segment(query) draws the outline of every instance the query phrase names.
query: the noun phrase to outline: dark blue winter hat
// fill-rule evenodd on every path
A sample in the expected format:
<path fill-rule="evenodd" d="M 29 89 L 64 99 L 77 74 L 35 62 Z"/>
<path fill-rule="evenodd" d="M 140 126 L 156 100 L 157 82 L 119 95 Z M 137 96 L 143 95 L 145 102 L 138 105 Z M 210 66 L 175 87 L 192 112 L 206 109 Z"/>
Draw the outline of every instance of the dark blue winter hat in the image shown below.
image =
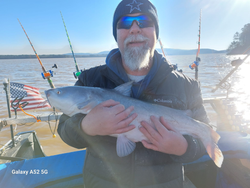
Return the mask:
<path fill-rule="evenodd" d="M 122 0 L 117 7 L 114 14 L 113 21 L 113 35 L 116 41 L 117 41 L 117 23 L 120 19 L 122 17 L 129 14 L 140 13 L 148 15 L 153 21 L 155 25 L 157 40 L 159 36 L 159 31 L 158 18 L 157 11 L 154 5 L 148 0 Z"/>

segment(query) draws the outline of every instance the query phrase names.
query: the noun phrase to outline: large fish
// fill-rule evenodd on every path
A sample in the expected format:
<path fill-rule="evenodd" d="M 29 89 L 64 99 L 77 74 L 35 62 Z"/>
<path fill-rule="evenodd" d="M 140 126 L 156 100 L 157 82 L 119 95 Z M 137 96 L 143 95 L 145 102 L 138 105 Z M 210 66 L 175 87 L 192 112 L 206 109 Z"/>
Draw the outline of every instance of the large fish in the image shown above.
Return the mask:
<path fill-rule="evenodd" d="M 131 154 L 136 146 L 135 142 L 139 142 L 143 140 L 149 140 L 144 136 L 139 129 L 141 121 L 145 120 L 151 123 L 150 116 L 153 115 L 157 117 L 163 116 L 169 125 L 175 129 L 173 130 L 182 134 L 187 134 L 200 139 L 204 145 L 209 155 L 218 167 L 221 167 L 223 160 L 223 155 L 220 149 L 218 148 L 217 143 L 220 137 L 211 127 L 206 124 L 193 119 L 189 116 L 187 112 L 141 101 L 130 97 L 132 82 L 128 82 L 119 86 L 112 90 L 95 87 L 71 86 L 52 89 L 45 91 L 46 96 L 51 106 L 52 106 L 69 116 L 79 113 L 87 114 L 89 112 L 97 105 L 107 100 L 112 99 L 121 103 L 127 108 L 130 106 L 134 106 L 134 112 L 138 114 L 136 118 L 131 124 L 135 125 L 136 128 L 123 134 L 109 135 L 117 137 L 117 143 L 116 147 L 118 156 L 122 157 Z"/>

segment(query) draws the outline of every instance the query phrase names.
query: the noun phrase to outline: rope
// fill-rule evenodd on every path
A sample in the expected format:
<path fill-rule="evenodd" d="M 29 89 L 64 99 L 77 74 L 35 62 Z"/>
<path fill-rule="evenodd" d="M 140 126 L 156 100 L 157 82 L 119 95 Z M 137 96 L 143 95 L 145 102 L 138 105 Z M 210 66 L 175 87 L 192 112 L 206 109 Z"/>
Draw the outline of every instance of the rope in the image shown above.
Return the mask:
<path fill-rule="evenodd" d="M 50 130 L 53 136 L 53 138 L 56 138 L 56 134 L 55 134 L 57 126 L 58 120 L 58 114 L 56 114 L 54 107 L 53 110 L 53 114 L 52 112 L 49 116 L 48 114 L 48 122 Z M 50 116 L 54 114 L 55 115 L 55 119 L 56 121 L 55 126 L 53 131 L 50 123 Z M 19 107 L 23 112 L 24 113 L 29 116 L 31 116 L 35 118 L 37 122 L 41 122 L 40 118 L 38 119 L 33 115 L 26 113 L 22 108 L 20 104 L 19 103 Z"/>
<path fill-rule="evenodd" d="M 21 105 L 19 103 L 19 107 L 23 112 L 23 113 L 29 116 L 31 116 L 35 118 L 37 122 L 41 122 L 41 120 L 39 120 L 33 115 L 27 113 L 23 110 Z"/>

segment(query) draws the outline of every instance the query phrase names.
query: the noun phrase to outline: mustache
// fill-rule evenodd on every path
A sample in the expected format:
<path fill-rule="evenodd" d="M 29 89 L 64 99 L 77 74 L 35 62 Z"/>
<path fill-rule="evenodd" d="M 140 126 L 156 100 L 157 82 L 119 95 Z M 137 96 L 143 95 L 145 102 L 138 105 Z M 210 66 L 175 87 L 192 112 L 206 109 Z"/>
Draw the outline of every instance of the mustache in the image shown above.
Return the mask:
<path fill-rule="evenodd" d="M 130 35 L 125 39 L 124 44 L 126 47 L 127 45 L 128 44 L 132 42 L 145 42 L 146 40 L 146 42 L 150 39 L 140 34 L 137 35 Z"/>

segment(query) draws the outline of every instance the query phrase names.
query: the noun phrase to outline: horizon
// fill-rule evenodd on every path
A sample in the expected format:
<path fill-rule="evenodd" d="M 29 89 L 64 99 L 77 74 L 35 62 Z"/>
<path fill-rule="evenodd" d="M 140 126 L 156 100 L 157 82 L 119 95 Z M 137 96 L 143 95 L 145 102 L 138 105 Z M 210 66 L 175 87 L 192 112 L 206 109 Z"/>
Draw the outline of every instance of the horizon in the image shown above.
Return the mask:
<path fill-rule="evenodd" d="M 107 52 L 107 54 L 103 54 L 101 55 L 106 55 L 111 51 L 105 50 L 104 51 L 96 52 L 93 53 L 83 52 L 74 53 L 74 55 L 85 54 L 95 55 L 105 52 Z M 24 56 L 26 55 L 35 56 L 34 51 L 33 54 L 13 54 L 15 55 L 11 54 L 0 54 L 0 56 Z M 185 51 L 197 51 L 197 49 L 180 49 L 168 48 L 164 48 L 164 50 L 168 50 Z M 69 55 L 69 56 L 73 54 L 70 52 L 66 52 L 68 53 L 58 54 L 38 54 L 38 56 L 55 55 Z M 218 50 L 206 48 L 201 48 L 200 51 L 207 50 L 216 51 L 218 52 L 225 51 L 227 50 Z M 157 52 L 162 52 L 161 49 L 162 48 L 156 48 L 155 50 L 159 51 Z M 202 54 L 201 51 L 200 54 Z M 168 55 L 167 53 L 166 55 Z"/>
<path fill-rule="evenodd" d="M 64 1 L 55 0 L 51 1 L 47 0 L 39 1 L 35 2 L 30 0 L 23 1 L 13 0 L 11 1 L 2 1 L 0 9 L 0 22 L 1 26 L 0 35 L 0 55 L 30 55 L 34 53 L 17 19 L 18 18 L 21 22 L 29 37 L 38 55 L 59 54 L 67 54 L 71 52 L 61 16 L 60 11 L 61 11 L 66 25 L 74 53 L 98 53 L 104 51 L 108 51 L 118 47 L 112 35 L 112 23 L 114 11 L 120 0 L 104 1 L 99 0 L 95 1 L 90 1 L 74 0 L 74 2 L 66 0 Z M 244 25 L 250 22 L 250 18 L 248 11 L 250 4 L 250 0 L 212 0 L 208 2 L 204 0 L 178 0 L 174 1 L 158 0 L 151 0 L 158 12 L 160 33 L 160 38 L 165 48 L 188 50 L 197 49 L 198 33 L 199 27 L 200 11 L 202 8 L 201 27 L 201 49 L 226 50 L 233 40 L 233 36 L 236 32 L 240 32 Z M 160 48 L 159 43 L 155 48 Z"/>

